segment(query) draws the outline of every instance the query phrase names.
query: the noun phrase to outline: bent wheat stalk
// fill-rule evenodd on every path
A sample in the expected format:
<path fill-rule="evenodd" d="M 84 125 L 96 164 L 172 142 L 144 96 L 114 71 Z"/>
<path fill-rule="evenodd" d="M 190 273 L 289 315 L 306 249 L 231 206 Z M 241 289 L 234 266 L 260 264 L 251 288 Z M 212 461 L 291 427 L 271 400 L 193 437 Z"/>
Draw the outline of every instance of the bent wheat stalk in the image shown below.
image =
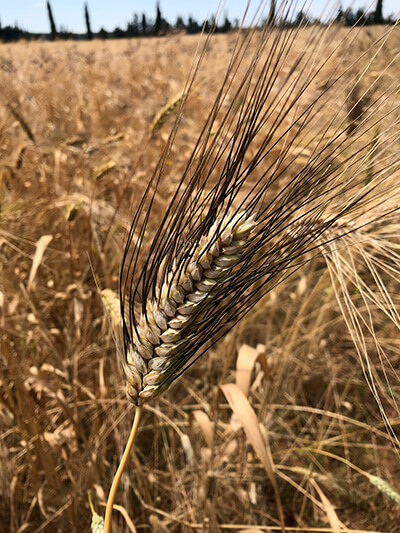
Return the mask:
<path fill-rule="evenodd" d="M 126 465 L 133 446 L 139 424 L 142 408 L 138 406 L 135 409 L 135 415 L 131 430 L 123 455 L 112 483 L 107 503 L 104 524 L 104 531 L 106 532 L 111 530 L 112 511 L 118 487 L 121 477 Z"/>
<path fill-rule="evenodd" d="M 162 213 L 157 198 L 163 194 L 165 168 L 182 114 L 183 102 L 163 153 L 137 209 L 128 235 L 120 273 L 120 297 L 124 344 L 124 367 L 127 397 L 137 408 L 165 390 L 254 306 L 267 293 L 318 253 L 329 254 L 332 241 L 348 242 L 343 238 L 361 227 L 398 213 L 400 203 L 398 142 L 399 130 L 398 80 L 385 75 L 397 56 L 382 60 L 382 50 L 394 29 L 387 30 L 352 62 L 341 62 L 342 50 L 357 43 L 357 30 L 353 28 L 329 43 L 333 24 L 290 26 L 295 4 L 282 2 L 276 11 L 275 25 L 238 33 L 228 68 L 187 165 Z M 356 85 L 363 102 L 362 111 L 355 125 L 352 119 Z M 184 92 L 186 102 L 195 76 L 199 74 L 202 60 L 207 57 L 204 49 Z M 107 510 L 109 518 L 117 484 L 116 480 Z M 297 46 L 301 27 L 304 32 L 303 48 Z M 369 73 L 373 68 L 375 73 L 370 80 Z M 105 532 L 109 531 L 110 517 Z"/>

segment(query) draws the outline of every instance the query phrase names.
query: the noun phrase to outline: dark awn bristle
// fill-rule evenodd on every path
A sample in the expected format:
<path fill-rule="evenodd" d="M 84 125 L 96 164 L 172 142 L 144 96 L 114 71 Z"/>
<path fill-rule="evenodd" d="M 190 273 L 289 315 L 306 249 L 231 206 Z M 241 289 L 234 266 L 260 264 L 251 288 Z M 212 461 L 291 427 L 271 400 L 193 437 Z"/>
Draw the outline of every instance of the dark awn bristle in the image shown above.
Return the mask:
<path fill-rule="evenodd" d="M 230 66 L 193 153 L 156 230 L 148 236 L 149 221 L 156 215 L 154 201 L 158 192 L 170 143 L 164 153 L 135 214 L 125 248 L 120 280 L 127 377 L 135 384 L 131 398 L 134 402 L 142 387 L 132 365 L 136 364 L 132 349 L 143 341 L 137 349 L 141 359 L 139 373 L 152 372 L 149 385 L 162 391 L 248 312 L 264 295 L 332 241 L 357 228 L 365 220 L 358 215 L 370 212 L 371 221 L 399 209 L 387 203 L 396 184 L 394 178 L 400 164 L 387 150 L 395 143 L 399 130 L 398 106 L 388 107 L 389 98 L 399 90 L 395 81 L 378 94 L 363 100 L 363 110 L 349 136 L 349 121 L 354 114 L 345 97 L 338 105 L 337 97 L 345 83 L 360 84 L 391 31 L 367 49 L 354 64 L 329 72 L 329 60 L 353 43 L 356 37 L 350 30 L 327 57 L 319 57 L 319 47 L 330 31 L 329 27 L 315 25 L 309 28 L 307 48 L 296 50 L 299 27 L 266 27 L 238 34 Z M 294 4 L 278 6 L 276 25 L 289 20 Z M 244 229 L 251 219 L 251 232 L 238 230 L 234 237 L 229 231 L 236 216 Z M 325 71 L 330 75 L 319 91 L 310 91 Z M 247 70 L 239 76 L 239 89 L 234 89 L 235 72 L 247 62 Z M 370 135 L 379 127 L 383 129 L 376 138 L 372 156 Z M 301 142 L 308 134 L 310 138 L 309 155 Z M 167 366 L 167 375 L 159 382 L 156 373 Z M 328 116 L 325 109 L 330 104 L 335 104 L 336 110 Z M 249 61 L 245 56 L 253 45 L 256 50 Z M 385 168 L 375 165 L 371 172 L 371 156 Z M 176 134 L 176 125 L 171 134 L 171 144 Z M 194 263 L 192 254 L 199 254 Z M 364 61 L 370 62 L 363 71 Z"/>

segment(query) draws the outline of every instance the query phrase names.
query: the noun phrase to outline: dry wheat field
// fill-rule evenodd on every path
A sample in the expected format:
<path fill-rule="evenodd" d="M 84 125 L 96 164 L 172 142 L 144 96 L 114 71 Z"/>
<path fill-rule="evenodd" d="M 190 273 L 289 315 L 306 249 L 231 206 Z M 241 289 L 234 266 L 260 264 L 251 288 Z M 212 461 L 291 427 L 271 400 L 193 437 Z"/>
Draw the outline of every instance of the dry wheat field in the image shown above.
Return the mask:
<path fill-rule="evenodd" d="M 397 213 L 400 141 L 398 131 L 400 29 L 374 26 L 367 28 L 325 28 L 314 56 L 325 65 L 308 83 L 299 107 L 311 104 L 338 72 L 344 72 L 337 85 L 323 96 L 316 120 L 308 116 L 305 127 L 292 127 L 294 159 L 277 182 L 276 188 L 302 169 L 320 142 L 319 132 L 323 126 L 333 140 L 325 150 L 325 170 L 365 150 L 357 133 L 366 122 L 367 146 L 358 178 L 351 163 L 345 169 L 347 179 L 367 184 L 383 174 L 391 187 L 376 191 L 375 204 L 393 199 L 393 213 L 368 231 L 366 213 L 352 213 L 351 226 L 360 215 L 359 231 L 306 256 L 285 281 L 271 287 L 265 297 L 166 392 L 145 404 L 135 446 L 118 490 L 112 531 L 193 532 L 258 531 L 317 532 L 400 532 L 400 466 L 398 448 L 400 385 L 399 317 L 399 221 Z M 125 241 L 133 216 L 173 128 L 176 112 L 154 128 L 156 114 L 184 89 L 200 37 L 180 35 L 156 38 L 83 42 L 24 42 L 0 45 L 0 459 L 0 532 L 90 532 L 93 510 L 102 516 L 110 485 L 129 433 L 134 412 L 125 395 L 125 381 L 120 362 L 120 325 L 113 323 L 100 295 L 103 289 L 119 291 L 119 273 Z M 186 167 L 222 82 L 238 34 L 213 35 L 181 115 L 175 140 L 166 158 L 148 232 L 155 228 Z M 306 79 L 312 64 L 295 63 L 297 52 L 310 46 L 313 27 L 298 29 L 270 95 L 283 93 L 288 75 Z M 271 112 L 263 127 L 271 139 L 293 123 L 296 109 L 287 110 L 277 130 L 272 130 L 279 108 Z M 287 137 L 272 147 L 261 166 L 278 161 Z M 345 134 L 345 146 L 333 137 L 339 122 Z M 244 156 L 247 166 L 256 152 L 257 144 Z M 218 180 L 219 162 L 215 164 L 211 184 Z M 237 105 L 228 95 L 221 108 Z M 251 57 L 255 44 L 250 43 L 246 56 Z M 263 171 L 256 167 L 253 180 Z"/>

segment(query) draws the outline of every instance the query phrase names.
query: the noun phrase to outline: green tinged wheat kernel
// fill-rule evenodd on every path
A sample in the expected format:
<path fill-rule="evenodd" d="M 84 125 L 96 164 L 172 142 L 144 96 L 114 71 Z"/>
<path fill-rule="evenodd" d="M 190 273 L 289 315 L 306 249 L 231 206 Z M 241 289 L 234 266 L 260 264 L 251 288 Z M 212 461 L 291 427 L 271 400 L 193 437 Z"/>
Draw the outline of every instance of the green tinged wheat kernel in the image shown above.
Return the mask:
<path fill-rule="evenodd" d="M 369 474 L 367 476 L 370 482 L 376 487 L 384 494 L 388 496 L 400 506 L 400 494 L 386 481 L 382 479 L 377 476 Z"/>

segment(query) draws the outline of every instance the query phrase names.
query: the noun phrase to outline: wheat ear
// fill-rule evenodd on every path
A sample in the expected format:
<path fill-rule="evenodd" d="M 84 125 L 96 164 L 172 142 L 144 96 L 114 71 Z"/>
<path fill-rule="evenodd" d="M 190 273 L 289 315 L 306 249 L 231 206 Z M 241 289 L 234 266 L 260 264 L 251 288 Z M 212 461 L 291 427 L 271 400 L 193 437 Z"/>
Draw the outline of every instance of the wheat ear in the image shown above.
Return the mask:
<path fill-rule="evenodd" d="M 185 89 L 171 98 L 159 111 L 156 115 L 150 127 L 150 132 L 153 137 L 177 110 L 186 96 Z"/>
<path fill-rule="evenodd" d="M 173 269 L 168 272 L 157 290 L 157 299 L 147 301 L 146 312 L 141 314 L 132 336 L 132 342 L 128 347 L 124 368 L 127 380 L 126 390 L 128 399 L 138 406 L 145 400 L 152 399 L 168 388 L 171 382 L 169 378 L 180 364 L 190 342 L 191 336 L 196 330 L 198 321 L 212 304 L 214 291 L 225 281 L 239 263 L 248 238 L 256 223 L 253 218 L 244 213 L 239 213 L 232 217 L 226 216 L 222 221 L 218 220 L 191 250 L 190 258 L 182 265 L 178 257 L 175 261 Z"/>

